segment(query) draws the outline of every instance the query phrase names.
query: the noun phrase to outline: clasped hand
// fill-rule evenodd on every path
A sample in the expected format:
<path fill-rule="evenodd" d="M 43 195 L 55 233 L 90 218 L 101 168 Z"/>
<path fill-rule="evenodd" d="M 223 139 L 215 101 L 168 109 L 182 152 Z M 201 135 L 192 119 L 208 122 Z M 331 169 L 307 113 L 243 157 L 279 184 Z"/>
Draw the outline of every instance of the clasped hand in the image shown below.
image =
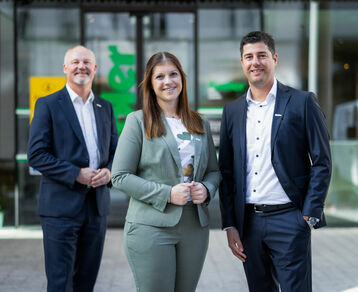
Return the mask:
<path fill-rule="evenodd" d="M 170 201 L 172 204 L 181 205 L 185 205 L 191 195 L 192 201 L 195 204 L 201 204 L 207 199 L 208 195 L 206 187 L 201 183 L 192 181 L 194 182 L 188 183 L 181 183 L 176 185 L 172 187 L 170 195 Z"/>
<path fill-rule="evenodd" d="M 79 173 L 76 179 L 76 181 L 82 184 L 96 188 L 94 187 L 96 187 L 107 184 L 110 180 L 110 170 L 106 168 L 100 169 L 94 170 L 96 169 L 86 168 L 82 168 Z"/>

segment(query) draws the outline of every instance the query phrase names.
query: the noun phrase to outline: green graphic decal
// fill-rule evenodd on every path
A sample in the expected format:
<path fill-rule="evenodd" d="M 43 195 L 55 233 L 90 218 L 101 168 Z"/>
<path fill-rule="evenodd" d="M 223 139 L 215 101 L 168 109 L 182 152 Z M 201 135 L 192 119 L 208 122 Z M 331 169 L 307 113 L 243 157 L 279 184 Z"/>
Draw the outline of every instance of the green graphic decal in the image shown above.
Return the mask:
<path fill-rule="evenodd" d="M 119 134 L 122 130 L 125 122 L 125 118 L 129 113 L 133 111 L 132 107 L 135 103 L 135 93 L 130 91 L 136 82 L 136 74 L 134 70 L 135 60 L 134 54 L 123 54 L 119 53 L 116 45 L 112 45 L 107 47 L 111 53 L 110 57 L 113 63 L 113 67 L 110 71 L 108 77 L 108 81 L 110 86 L 113 90 L 113 92 L 102 92 L 101 97 L 107 100 L 112 103 L 113 108 Z M 129 67 L 125 73 L 123 70 L 123 66 Z"/>
<path fill-rule="evenodd" d="M 217 83 L 213 81 L 209 82 L 209 87 L 215 88 L 218 91 L 223 91 L 227 92 L 230 91 L 239 92 L 243 92 L 245 89 L 246 83 L 242 82 L 229 81 L 228 83 L 220 84 Z"/>

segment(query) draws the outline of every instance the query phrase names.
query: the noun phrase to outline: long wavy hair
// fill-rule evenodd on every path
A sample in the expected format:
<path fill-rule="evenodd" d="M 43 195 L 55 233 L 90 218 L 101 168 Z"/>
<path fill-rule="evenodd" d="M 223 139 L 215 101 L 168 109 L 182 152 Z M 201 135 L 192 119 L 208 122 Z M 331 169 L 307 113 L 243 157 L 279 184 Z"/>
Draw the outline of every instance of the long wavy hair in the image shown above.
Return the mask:
<path fill-rule="evenodd" d="M 190 134 L 196 133 L 199 134 L 204 134 L 203 120 L 199 114 L 189 108 L 188 101 L 186 80 L 186 76 L 177 58 L 172 54 L 168 52 L 158 52 L 151 57 L 147 63 L 144 78 L 141 84 L 143 95 L 143 105 L 142 109 L 144 118 L 145 134 L 148 139 L 152 139 L 154 137 L 158 137 L 166 135 L 166 130 L 161 117 L 162 110 L 159 105 L 152 84 L 152 76 L 154 67 L 159 64 L 169 62 L 176 66 L 180 73 L 182 81 L 182 90 L 179 96 L 177 114 Z"/>

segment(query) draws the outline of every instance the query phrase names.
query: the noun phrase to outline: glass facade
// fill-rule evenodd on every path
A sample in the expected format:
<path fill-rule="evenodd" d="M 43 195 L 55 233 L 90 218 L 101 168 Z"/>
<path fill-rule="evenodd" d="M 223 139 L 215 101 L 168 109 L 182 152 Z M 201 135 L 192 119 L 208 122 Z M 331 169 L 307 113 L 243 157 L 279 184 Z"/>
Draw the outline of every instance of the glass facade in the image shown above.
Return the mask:
<path fill-rule="evenodd" d="M 358 3 L 348 3 L 340 4 L 336 3 L 329 7 L 324 7 L 319 11 L 320 33 L 319 52 L 324 60 L 319 63 L 319 69 L 320 79 L 318 88 L 321 99 L 324 103 L 331 132 L 331 147 L 333 163 L 332 181 L 326 203 L 327 213 L 336 220 L 344 220 L 348 222 L 358 222 L 358 32 L 356 28 Z"/>
<path fill-rule="evenodd" d="M 33 1 L 33 4 L 15 5 L 0 1 L 0 59 L 1 63 L 0 80 L 1 105 L 0 128 L 1 143 L 0 156 L 0 207 L 5 213 L 5 226 L 39 224 L 36 212 L 37 197 L 40 175 L 28 167 L 26 153 L 31 105 L 35 85 L 32 78 L 45 78 L 48 90 L 53 89 L 49 77 L 63 77 L 62 67 L 64 55 L 67 49 L 81 42 L 93 50 L 97 58 L 98 68 L 93 91 L 113 103 L 119 131 L 123 126 L 126 115 L 140 106 L 141 98 L 137 88 L 143 76 L 145 63 L 152 54 L 158 51 L 170 51 L 179 58 L 187 75 L 190 103 L 192 107 L 210 118 L 215 144 L 219 145 L 219 134 L 222 106 L 246 92 L 248 85 L 240 64 L 239 44 L 243 35 L 250 31 L 263 29 L 274 36 L 279 57 L 276 72 L 277 79 L 290 86 L 305 90 L 314 90 L 325 113 L 330 132 L 333 162 L 333 176 L 326 204 L 329 224 L 358 225 L 358 32 L 355 25 L 358 13 L 358 1 L 320 2 L 314 18 L 309 18 L 313 11 L 312 4 L 306 1 L 265 1 L 257 2 L 239 1 L 224 5 L 226 1 L 201 1 L 194 5 L 178 5 L 179 9 L 148 3 L 142 10 L 128 0 L 125 6 L 112 6 L 96 1 L 87 1 L 87 5 L 72 4 L 62 8 L 52 3 L 62 1 Z M 120 225 L 124 217 L 127 199 L 123 194 L 112 192 L 112 214 L 109 221 L 111 225 Z M 318 49 L 310 56 L 309 50 L 315 40 Z M 312 75 L 317 86 L 312 89 L 309 81 Z M 311 27 L 316 27 L 316 39 L 312 38 Z M 317 76 L 310 68 L 311 63 L 316 64 Z"/>
<path fill-rule="evenodd" d="M 4 225 L 14 225 L 14 207 L 16 183 L 15 168 L 16 141 L 15 120 L 15 75 L 14 62 L 15 58 L 14 41 L 15 34 L 14 25 L 14 10 L 12 4 L 0 2 L 0 228 Z"/>

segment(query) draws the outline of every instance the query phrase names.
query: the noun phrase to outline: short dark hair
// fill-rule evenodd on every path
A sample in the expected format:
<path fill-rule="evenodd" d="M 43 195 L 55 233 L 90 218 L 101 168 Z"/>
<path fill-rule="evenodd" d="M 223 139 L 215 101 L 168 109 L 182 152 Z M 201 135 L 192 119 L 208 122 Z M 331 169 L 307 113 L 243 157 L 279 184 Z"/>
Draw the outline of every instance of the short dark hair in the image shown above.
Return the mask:
<path fill-rule="evenodd" d="M 243 49 L 244 45 L 248 44 L 253 43 L 263 42 L 268 48 L 272 54 L 272 57 L 275 53 L 275 42 L 271 35 L 265 32 L 261 31 L 253 31 L 244 36 L 241 41 L 240 46 L 241 58 L 243 54 Z"/>

